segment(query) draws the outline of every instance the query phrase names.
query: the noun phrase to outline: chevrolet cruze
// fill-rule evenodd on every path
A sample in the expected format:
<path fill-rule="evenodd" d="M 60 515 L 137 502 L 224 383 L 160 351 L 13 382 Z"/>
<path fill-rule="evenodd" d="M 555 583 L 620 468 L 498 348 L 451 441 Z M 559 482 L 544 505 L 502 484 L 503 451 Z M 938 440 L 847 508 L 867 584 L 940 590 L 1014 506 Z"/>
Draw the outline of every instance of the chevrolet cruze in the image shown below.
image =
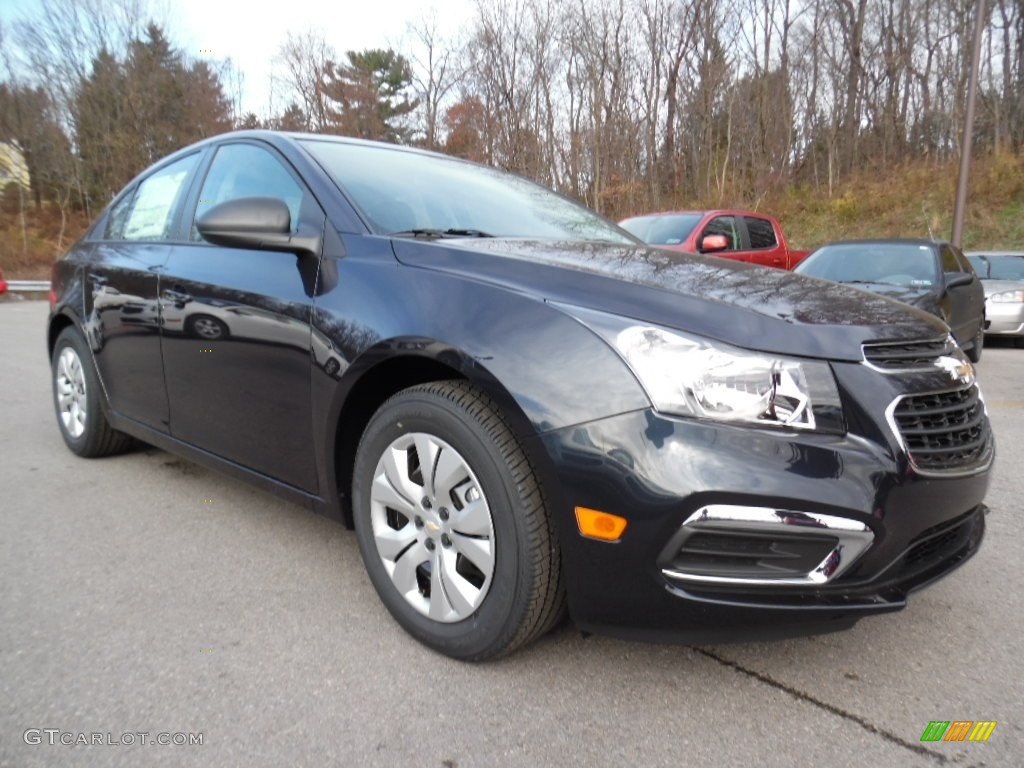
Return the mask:
<path fill-rule="evenodd" d="M 142 173 L 115 198 L 79 243 L 55 265 L 47 332 L 57 424 L 68 447 L 83 458 L 114 454 L 138 439 L 226 472 L 353 526 L 369 579 L 396 621 L 426 645 L 459 659 L 481 660 L 509 652 L 550 630 L 566 612 L 583 631 L 688 641 L 766 637 L 845 628 L 864 615 L 900 609 L 910 591 L 945 575 L 976 552 L 983 535 L 993 438 L 973 369 L 938 318 L 883 297 L 755 265 L 650 249 L 588 209 L 522 178 L 441 155 L 348 139 L 242 131 L 187 147 Z"/>

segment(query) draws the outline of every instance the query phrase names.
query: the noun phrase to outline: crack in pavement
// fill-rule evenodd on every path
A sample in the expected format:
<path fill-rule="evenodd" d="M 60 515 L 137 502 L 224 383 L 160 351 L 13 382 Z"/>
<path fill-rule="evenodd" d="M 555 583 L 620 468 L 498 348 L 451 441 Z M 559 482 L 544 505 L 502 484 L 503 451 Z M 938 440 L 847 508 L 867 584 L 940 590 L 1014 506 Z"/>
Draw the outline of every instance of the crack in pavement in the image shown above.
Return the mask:
<path fill-rule="evenodd" d="M 932 758 L 944 765 L 954 762 L 950 757 L 916 743 L 905 740 L 896 734 L 879 727 L 859 716 L 816 698 L 798 689 L 776 680 L 770 676 L 745 667 L 737 662 L 732 661 L 705 649 L 691 646 L 692 650 L 723 665 L 786 693 L 794 697 L 858 725 L 869 732 L 910 751 Z"/>

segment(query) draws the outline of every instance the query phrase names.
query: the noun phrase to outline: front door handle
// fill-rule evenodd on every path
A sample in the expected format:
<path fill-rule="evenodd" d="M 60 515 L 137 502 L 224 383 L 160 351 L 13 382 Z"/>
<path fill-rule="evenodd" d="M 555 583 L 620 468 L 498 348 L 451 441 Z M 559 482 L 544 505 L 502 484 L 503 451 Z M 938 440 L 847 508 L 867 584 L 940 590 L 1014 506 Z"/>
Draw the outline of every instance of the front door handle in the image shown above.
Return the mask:
<path fill-rule="evenodd" d="M 173 289 L 165 289 L 163 292 L 164 299 L 174 303 L 183 305 L 192 300 L 192 296 L 177 286 Z"/>

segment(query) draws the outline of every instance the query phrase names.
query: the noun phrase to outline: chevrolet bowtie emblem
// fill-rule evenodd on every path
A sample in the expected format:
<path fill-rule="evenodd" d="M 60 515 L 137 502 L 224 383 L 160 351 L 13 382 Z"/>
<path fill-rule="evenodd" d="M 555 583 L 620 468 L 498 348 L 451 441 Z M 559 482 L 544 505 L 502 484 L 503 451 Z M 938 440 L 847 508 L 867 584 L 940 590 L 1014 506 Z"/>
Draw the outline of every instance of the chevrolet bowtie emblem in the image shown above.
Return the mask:
<path fill-rule="evenodd" d="M 974 369 L 970 362 L 960 359 L 948 356 L 942 356 L 935 360 L 935 365 L 949 374 L 953 381 L 965 384 L 971 384 L 974 380 Z"/>

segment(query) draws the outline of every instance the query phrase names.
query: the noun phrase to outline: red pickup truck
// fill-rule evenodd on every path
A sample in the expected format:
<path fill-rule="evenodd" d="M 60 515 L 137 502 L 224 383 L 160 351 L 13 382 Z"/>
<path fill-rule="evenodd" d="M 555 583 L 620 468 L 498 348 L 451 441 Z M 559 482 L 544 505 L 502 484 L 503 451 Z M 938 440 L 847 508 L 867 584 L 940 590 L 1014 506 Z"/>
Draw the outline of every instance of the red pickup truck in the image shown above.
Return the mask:
<path fill-rule="evenodd" d="M 709 211 L 679 211 L 639 215 L 622 220 L 618 224 L 647 243 L 669 249 L 724 257 L 784 269 L 791 269 L 810 252 L 790 249 L 777 219 L 763 214 L 737 210 L 713 210 Z"/>

